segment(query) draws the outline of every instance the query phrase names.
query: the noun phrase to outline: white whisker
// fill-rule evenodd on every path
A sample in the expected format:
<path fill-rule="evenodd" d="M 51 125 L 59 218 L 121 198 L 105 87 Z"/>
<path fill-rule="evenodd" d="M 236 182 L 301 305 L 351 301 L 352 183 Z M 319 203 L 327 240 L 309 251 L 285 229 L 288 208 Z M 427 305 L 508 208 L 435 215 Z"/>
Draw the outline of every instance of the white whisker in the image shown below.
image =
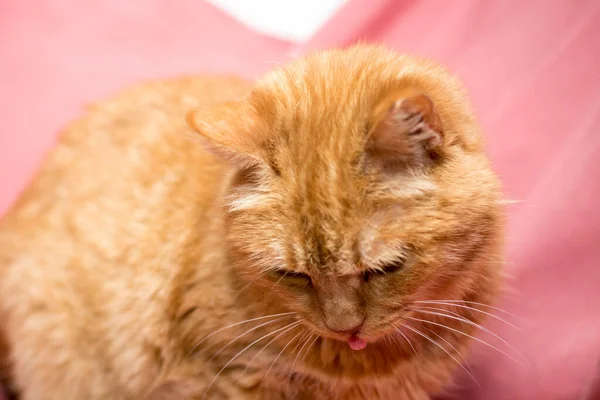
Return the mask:
<path fill-rule="evenodd" d="M 246 323 L 274 317 L 285 316 L 296 314 L 295 312 L 285 312 L 287 313 L 282 313 L 265 316 L 249 319 L 232 324 L 219 329 L 216 331 L 210 334 L 201 340 L 189 351 L 188 356 L 193 352 L 204 342 L 211 337 L 227 329 Z"/>
<path fill-rule="evenodd" d="M 310 349 L 319 338 L 319 336 L 317 335 L 315 335 L 315 338 L 310 344 L 307 348 L 303 356 L 300 361 L 300 364 L 303 364 L 306 359 L 307 356 L 310 351 Z"/>
<path fill-rule="evenodd" d="M 286 332 L 293 328 L 301 323 L 301 321 L 295 321 L 285 326 L 267 334 L 266 334 L 252 342 L 235 355 L 221 368 L 208 386 L 203 395 L 201 399 L 202 400 L 206 397 L 210 389 L 222 372 L 235 360 L 248 349 L 260 341 L 285 329 Z"/>
<path fill-rule="evenodd" d="M 272 291 L 281 280 L 284 279 L 287 274 L 287 272 L 285 272 L 285 273 L 281 275 L 273 285 L 272 284 L 271 291 Z"/>
<path fill-rule="evenodd" d="M 279 318 L 259 324 L 259 325 L 252 328 L 235 337 L 235 338 L 230 341 L 218 351 L 210 358 L 209 362 L 213 360 L 223 351 L 233 343 L 242 337 L 264 326 L 272 324 L 277 322 L 280 321 L 286 317 L 279 317 Z"/>
<path fill-rule="evenodd" d="M 518 354 L 520 357 L 525 358 L 520 352 L 504 339 L 490 330 L 486 328 L 481 325 L 467 319 L 463 317 L 458 317 L 441 313 L 423 310 L 411 308 L 411 309 L 420 313 L 439 316 L 459 321 L 475 327 L 493 336 L 505 344 Z"/>
<path fill-rule="evenodd" d="M 421 301 L 421 302 L 434 301 L 439 301 L 447 303 L 458 303 L 458 304 L 462 303 L 476 305 L 484 307 L 498 311 L 503 313 L 509 316 L 519 320 L 522 322 L 526 322 L 524 320 L 517 316 L 503 309 L 490 305 L 482 303 L 470 301 L 462 300 L 429 300 L 425 301 Z"/>
<path fill-rule="evenodd" d="M 292 355 L 294 351 L 298 350 L 291 366 L 289 371 L 288 378 L 288 382 L 286 388 L 285 393 L 288 393 L 291 382 L 291 378 L 294 371 L 295 364 L 299 356 L 303 349 L 306 345 L 311 339 L 313 335 L 314 334 L 309 331 L 307 331 L 305 337 L 302 337 L 292 351 Z M 301 347 L 298 349 L 298 348 L 302 342 L 303 343 Z"/>
<path fill-rule="evenodd" d="M 390 334 L 389 336 L 391 337 L 393 341 L 396 345 L 401 351 L 404 351 L 404 349 L 401 344 L 396 338 L 395 336 Z M 416 355 L 418 360 L 421 360 L 418 357 L 417 353 L 414 354 Z M 397 327 L 396 329 L 398 329 Z M 412 348 L 412 345 L 411 346 Z"/>
<path fill-rule="evenodd" d="M 243 292 L 253 285 L 256 281 L 262 277 L 262 274 L 259 273 L 259 274 L 247 284 L 235 295 L 234 300 L 236 300 L 240 297 Z"/>
<path fill-rule="evenodd" d="M 265 382 L 268 375 L 275 364 L 279 358 L 285 350 L 302 332 L 303 331 L 300 331 L 285 345 L 273 361 L 265 374 L 262 379 L 258 389 L 257 392 L 260 392 L 260 390 Z"/>
<path fill-rule="evenodd" d="M 459 330 L 449 327 L 445 325 L 434 322 L 412 317 L 407 317 L 407 319 L 439 326 L 465 336 L 480 343 L 485 345 L 503 354 L 521 366 L 521 362 L 520 362 L 505 352 L 490 344 L 480 339 Z"/>
<path fill-rule="evenodd" d="M 509 322 L 491 313 L 472 307 L 460 304 L 455 304 L 450 302 L 436 301 L 416 301 L 413 303 L 429 304 L 444 305 L 462 308 L 466 309 L 483 314 L 498 320 L 512 327 L 522 333 L 522 330 L 516 326 Z"/>
<path fill-rule="evenodd" d="M 288 384 L 286 389 L 286 393 L 288 392 L 291 381 L 291 377 L 294 371 L 294 368 L 298 359 L 304 348 L 310 341 L 315 333 L 308 332 L 309 334 L 303 344 L 298 351 L 296 356 L 290 368 L 290 370 L 288 380 Z"/>
<path fill-rule="evenodd" d="M 247 364 L 241 376 L 245 374 L 247 370 L 257 357 L 268 347 L 276 340 L 281 336 L 287 332 L 283 332 L 271 339 L 262 349 L 257 352 Z"/>
<path fill-rule="evenodd" d="M 461 363 L 448 351 L 442 346 L 425 334 L 421 332 L 415 328 L 405 324 L 402 324 L 402 326 L 407 328 L 408 329 L 430 341 L 430 342 L 438 347 L 443 351 L 457 363 L 474 381 L 477 385 L 481 388 L 480 384 L 478 382 L 469 370 Z"/>
<path fill-rule="evenodd" d="M 385 337 L 385 341 L 390 344 L 392 344 L 391 334 L 387 334 Z"/>
<path fill-rule="evenodd" d="M 400 334 L 406 341 L 412 349 L 414 353 L 418 360 L 420 360 L 419 354 L 418 353 L 412 343 L 406 335 L 397 326 L 393 325 L 392 325 Z"/>
<path fill-rule="evenodd" d="M 426 330 L 437 337 L 445 343 L 457 353 L 460 357 L 468 369 L 472 372 L 472 368 L 470 366 L 468 362 L 461 352 L 457 351 L 459 350 L 447 340 L 443 338 L 443 337 L 432 330 L 428 328 L 424 327 Z"/>

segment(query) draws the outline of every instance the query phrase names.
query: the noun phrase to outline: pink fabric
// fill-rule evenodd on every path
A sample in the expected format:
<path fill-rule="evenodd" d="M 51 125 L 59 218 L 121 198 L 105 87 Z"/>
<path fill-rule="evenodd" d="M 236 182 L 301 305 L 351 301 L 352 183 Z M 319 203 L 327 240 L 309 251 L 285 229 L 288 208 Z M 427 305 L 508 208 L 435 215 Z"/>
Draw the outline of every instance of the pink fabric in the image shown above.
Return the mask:
<path fill-rule="evenodd" d="M 585 394 L 585 386 L 594 382 L 595 367 L 600 357 L 600 247 L 599 177 L 600 141 L 600 3 L 594 0 L 565 1 L 517 0 L 443 2 L 435 0 L 351 0 L 301 51 L 348 44 L 358 40 L 381 41 L 398 49 L 435 58 L 447 64 L 466 82 L 487 135 L 489 153 L 504 181 L 509 197 L 523 202 L 510 207 L 507 251 L 510 292 L 499 306 L 522 318 L 523 333 L 491 320 L 487 326 L 520 350 L 528 360 L 523 366 L 482 345 L 476 345 L 469 361 L 481 388 L 463 375 L 458 398 L 474 400 L 547 400 L 578 399 Z M 204 3 L 161 0 L 104 1 L 28 0 L 0 3 L 0 115 L 4 129 L 0 130 L 0 213 L 12 201 L 54 139 L 59 128 L 79 113 L 83 104 L 140 78 L 206 71 L 233 72 L 252 77 L 287 59 L 292 45 L 255 34 Z M 515 352 L 497 340 L 493 344 L 511 355 Z"/>
<path fill-rule="evenodd" d="M 199 1 L 141 0 L 85 0 L 20 0 L 0 2 L 0 122 L 0 215 L 4 211 L 32 173 L 43 155 L 52 145 L 58 132 L 68 121 L 81 114 L 84 105 L 111 94 L 125 85 L 144 79 L 202 72 L 233 73 L 251 78 L 273 67 L 291 47 L 290 43 L 262 36 L 241 25 L 209 4 Z"/>

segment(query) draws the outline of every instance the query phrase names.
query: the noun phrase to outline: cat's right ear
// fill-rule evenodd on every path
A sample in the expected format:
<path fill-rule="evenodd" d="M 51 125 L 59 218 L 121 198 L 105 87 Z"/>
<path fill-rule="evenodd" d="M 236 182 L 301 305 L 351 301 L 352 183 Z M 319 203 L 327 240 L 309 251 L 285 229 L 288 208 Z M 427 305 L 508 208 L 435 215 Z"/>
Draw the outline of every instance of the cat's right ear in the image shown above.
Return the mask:
<path fill-rule="evenodd" d="M 210 152 L 221 159 L 229 163 L 242 168 L 253 166 L 264 162 L 266 155 L 262 143 L 261 132 L 265 132 L 260 125 L 260 121 L 251 108 L 243 100 L 242 101 L 228 102 L 212 108 L 192 110 L 186 115 L 186 121 L 196 132 L 203 146 Z"/>
<path fill-rule="evenodd" d="M 397 93 L 393 93 L 381 102 L 374 112 L 373 128 L 369 133 L 366 145 L 366 151 L 372 161 L 388 167 L 424 167 L 434 159 L 443 155 L 445 138 L 440 117 L 431 99 L 427 95 L 415 90 L 407 89 Z"/>

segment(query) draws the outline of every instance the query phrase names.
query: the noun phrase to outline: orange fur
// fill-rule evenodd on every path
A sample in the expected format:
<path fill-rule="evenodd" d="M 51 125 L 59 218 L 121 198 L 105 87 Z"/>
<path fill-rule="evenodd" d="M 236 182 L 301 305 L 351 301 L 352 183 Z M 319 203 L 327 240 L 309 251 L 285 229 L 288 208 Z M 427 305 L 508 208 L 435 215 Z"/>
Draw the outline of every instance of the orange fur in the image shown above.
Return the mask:
<path fill-rule="evenodd" d="M 361 46 L 313 54 L 266 75 L 252 88 L 237 79 L 213 77 L 186 78 L 142 84 L 98 105 L 66 131 L 40 173 L 0 225 L 0 318 L 9 349 L 11 380 L 24 399 L 119 399 L 147 397 L 153 399 L 247 398 L 278 399 L 426 399 L 449 383 L 457 365 L 454 359 L 467 351 L 468 340 L 458 333 L 409 318 L 435 322 L 472 335 L 474 328 L 459 321 L 410 310 L 417 300 L 452 299 L 491 304 L 499 289 L 503 223 L 499 182 L 484 157 L 479 129 L 460 84 L 437 64 L 377 47 Z M 455 348 L 445 347 L 450 355 L 409 328 L 395 329 L 403 324 L 442 338 Z M 480 324 L 482 313 L 444 306 L 467 320 Z M 353 352 L 346 342 L 353 336 L 368 343 L 365 349 Z M 188 123 L 195 128 L 199 144 L 190 139 Z"/>

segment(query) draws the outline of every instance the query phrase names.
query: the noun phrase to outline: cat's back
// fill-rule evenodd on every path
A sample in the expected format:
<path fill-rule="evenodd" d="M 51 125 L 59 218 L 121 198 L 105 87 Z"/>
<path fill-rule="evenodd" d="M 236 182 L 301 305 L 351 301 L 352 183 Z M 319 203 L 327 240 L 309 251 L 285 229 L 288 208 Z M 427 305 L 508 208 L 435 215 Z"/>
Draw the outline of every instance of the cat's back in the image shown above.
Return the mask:
<path fill-rule="evenodd" d="M 203 190 L 208 197 L 222 166 L 200 146 L 196 143 L 185 121 L 186 114 L 190 109 L 212 105 L 243 95 L 249 87 L 243 80 L 230 77 L 189 77 L 154 81 L 133 86 L 108 99 L 86 107 L 85 113 L 60 134 L 57 145 L 45 160 L 36 176 L 14 205 L 0 221 L 0 238 L 5 246 L 9 237 L 22 234 L 30 238 L 49 234 L 48 228 L 61 229 L 88 230 L 83 219 L 98 224 L 105 222 L 106 226 L 94 226 L 83 236 L 92 235 L 92 231 L 103 231 L 106 237 L 113 224 L 122 225 L 136 219 L 136 214 L 163 209 L 176 208 L 176 204 L 159 204 L 173 191 L 200 190 L 195 199 L 203 203 Z M 0 265 L 6 266 L 7 251 L 0 250 L 3 261 Z M 102 214 L 103 218 L 96 218 L 95 212 Z M 176 202 L 178 197 L 170 197 Z"/>
<path fill-rule="evenodd" d="M 211 204 L 225 168 L 195 142 L 185 123 L 186 113 L 193 108 L 208 106 L 243 95 L 249 88 L 244 81 L 225 77 L 190 77 L 144 83 L 128 89 L 109 99 L 88 107 L 84 116 L 67 128 L 35 178 L 13 207 L 0 221 L 0 318 L 3 322 L 1 335 L 10 343 L 18 343 L 18 360 L 29 360 L 29 364 L 13 365 L 18 380 L 28 379 L 32 388 L 36 382 L 52 382 L 48 377 L 36 377 L 37 373 L 53 371 L 60 377 L 61 362 L 83 357 L 65 353 L 77 349 L 90 358 L 103 359 L 109 364 L 119 357 L 131 357 L 131 374 L 123 379 L 139 380 L 138 385 L 144 385 L 149 378 L 141 375 L 143 361 L 132 346 L 132 354 L 110 354 L 111 348 L 102 342 L 110 332 L 121 329 L 120 324 L 139 325 L 123 331 L 156 337 L 148 331 L 163 310 L 155 309 L 166 302 L 166 291 L 159 286 L 169 279 L 170 264 L 181 261 L 182 250 L 193 235 L 201 235 L 202 220 Z M 111 369 L 109 365 L 91 363 L 80 367 L 82 376 L 103 376 L 95 368 Z M 123 321 L 103 322 L 103 317 L 124 313 Z M 6 355 L 0 353 L 0 368 Z M 140 318 L 126 318 L 131 312 Z M 129 384 L 116 380 L 115 386 Z M 69 342 L 69 349 L 60 345 Z M 134 340 L 123 336 L 120 340 Z"/>
<path fill-rule="evenodd" d="M 149 231 L 157 231 L 156 223 L 166 218 L 172 218 L 176 211 L 184 212 L 190 195 L 195 201 L 195 209 L 201 209 L 204 204 L 209 204 L 223 166 L 196 143 L 185 121 L 186 114 L 190 109 L 212 105 L 243 95 L 249 87 L 243 80 L 227 77 L 190 77 L 153 81 L 133 86 L 108 99 L 86 107 L 86 113 L 62 132 L 56 146 L 43 163 L 40 170 L 14 205 L 0 221 L 0 271 L 5 268 L 16 249 L 23 249 L 40 237 L 59 242 L 62 234 L 92 241 L 98 234 L 98 246 L 103 247 L 107 255 L 126 246 L 120 234 L 121 243 L 110 243 L 110 237 L 117 236 L 115 230 L 128 228 L 130 237 L 139 239 L 144 233 L 144 223 Z M 12 241 L 19 237 L 27 240 Z"/>
<path fill-rule="evenodd" d="M 4 220 L 10 220 L 12 216 L 33 203 L 40 203 L 42 199 L 50 199 L 67 201 L 84 200 L 98 190 L 110 190 L 119 183 L 137 185 L 159 180 L 164 177 L 164 171 L 182 166 L 190 160 L 199 158 L 201 162 L 193 163 L 200 168 L 207 168 L 207 162 L 214 162 L 200 146 L 194 146 L 194 139 L 185 121 L 186 113 L 193 108 L 208 106 L 242 96 L 249 87 L 244 81 L 231 77 L 189 77 L 154 81 L 133 86 L 106 100 L 87 106 L 84 114 L 61 133 L 57 145 L 43 164 L 39 173 Z"/>

